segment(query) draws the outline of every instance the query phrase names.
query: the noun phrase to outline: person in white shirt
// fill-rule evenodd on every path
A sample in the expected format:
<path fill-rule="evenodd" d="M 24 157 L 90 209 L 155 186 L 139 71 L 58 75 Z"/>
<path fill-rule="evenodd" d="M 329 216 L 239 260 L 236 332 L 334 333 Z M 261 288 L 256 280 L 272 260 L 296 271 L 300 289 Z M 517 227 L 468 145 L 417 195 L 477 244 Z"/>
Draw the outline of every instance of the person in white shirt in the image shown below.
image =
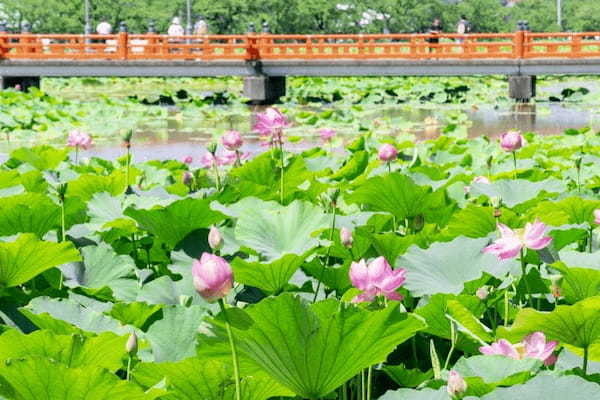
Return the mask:
<path fill-rule="evenodd" d="M 168 29 L 168 32 L 167 32 L 169 36 L 183 36 L 184 34 L 184 30 L 182 26 L 181 25 L 179 17 L 174 17 L 171 24 Z"/>
<path fill-rule="evenodd" d="M 102 21 L 97 25 L 96 30 L 97 34 L 102 35 L 110 35 L 112 31 L 112 26 L 105 20 L 107 19 L 102 19 Z"/>

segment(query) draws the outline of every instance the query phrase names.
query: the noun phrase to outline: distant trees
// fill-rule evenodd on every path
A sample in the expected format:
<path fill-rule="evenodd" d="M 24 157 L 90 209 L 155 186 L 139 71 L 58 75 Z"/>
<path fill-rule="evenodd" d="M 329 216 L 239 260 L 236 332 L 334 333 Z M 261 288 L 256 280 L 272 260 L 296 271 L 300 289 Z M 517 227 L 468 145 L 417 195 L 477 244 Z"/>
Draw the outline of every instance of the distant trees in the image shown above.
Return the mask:
<path fill-rule="evenodd" d="M 272 33 L 343 33 L 418 32 L 425 31 L 435 17 L 441 17 L 445 31 L 453 31 L 462 13 L 471 21 L 473 32 L 492 32 L 513 31 L 518 20 L 527 19 L 532 29 L 538 31 L 556 31 L 556 0 L 525 0 L 510 8 L 503 7 L 502 0 L 270 0 L 192 0 L 194 15 L 203 14 L 208 21 L 211 33 L 245 33 L 252 22 L 259 31 L 264 20 L 268 23 Z M 84 23 L 83 0 L 0 0 L 0 10 L 15 31 L 25 21 L 31 22 L 34 32 L 63 32 L 82 33 Z M 185 0 L 90 0 L 94 28 L 101 17 L 106 17 L 116 30 L 120 21 L 126 21 L 131 32 L 145 32 L 148 28 L 148 22 L 153 19 L 159 32 L 165 32 L 173 16 L 185 17 Z M 567 30 L 600 31 L 600 0 L 563 0 L 563 27 Z"/>

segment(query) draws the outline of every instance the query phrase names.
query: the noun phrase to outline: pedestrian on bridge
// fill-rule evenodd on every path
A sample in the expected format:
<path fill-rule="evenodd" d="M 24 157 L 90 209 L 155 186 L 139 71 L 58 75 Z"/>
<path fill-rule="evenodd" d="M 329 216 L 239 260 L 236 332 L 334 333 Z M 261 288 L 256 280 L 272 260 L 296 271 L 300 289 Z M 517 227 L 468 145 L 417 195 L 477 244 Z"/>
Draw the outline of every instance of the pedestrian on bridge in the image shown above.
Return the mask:
<path fill-rule="evenodd" d="M 194 26 L 194 32 L 193 30 L 194 35 L 207 35 L 208 33 L 208 25 L 206 21 L 203 16 L 199 16 L 197 21 Z"/>
<path fill-rule="evenodd" d="M 169 27 L 167 32 L 168 36 L 179 37 L 184 35 L 184 29 L 181 24 L 180 19 L 179 17 L 174 17 L 170 26 Z"/>
<path fill-rule="evenodd" d="M 461 15 L 461 17 L 457 25 L 457 34 L 460 35 L 464 35 L 470 32 L 471 28 L 470 27 L 470 23 L 467 19 L 465 15 Z M 460 37 L 456 38 L 456 43 L 460 44 L 464 43 L 464 37 Z"/>
<path fill-rule="evenodd" d="M 430 36 L 427 40 L 430 43 L 434 45 L 434 47 L 430 47 L 429 50 L 432 54 L 439 43 L 439 39 L 438 35 L 442 32 L 443 29 L 442 24 L 440 18 L 436 17 L 433 21 L 430 27 L 428 32 Z"/>
<path fill-rule="evenodd" d="M 97 25 L 96 30 L 97 34 L 102 35 L 110 35 L 112 32 L 112 27 L 110 23 L 105 19 L 107 18 L 103 18 L 99 24 Z"/>

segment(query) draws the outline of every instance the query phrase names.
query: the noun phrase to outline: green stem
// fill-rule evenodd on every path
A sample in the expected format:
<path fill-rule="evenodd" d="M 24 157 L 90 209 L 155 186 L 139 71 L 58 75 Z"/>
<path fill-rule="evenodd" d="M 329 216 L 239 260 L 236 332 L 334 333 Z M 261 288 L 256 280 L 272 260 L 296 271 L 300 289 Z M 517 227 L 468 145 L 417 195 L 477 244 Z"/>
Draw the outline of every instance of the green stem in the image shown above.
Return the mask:
<path fill-rule="evenodd" d="M 413 336 L 411 339 L 412 355 L 414 364 L 414 368 L 418 368 L 417 345 L 416 347 L 416 336 Z"/>
<path fill-rule="evenodd" d="M 130 376 L 131 366 L 132 359 L 131 355 L 128 355 L 128 361 L 127 365 L 126 380 L 128 381 L 130 380 Z"/>
<path fill-rule="evenodd" d="M 321 282 L 325 273 L 325 269 L 327 268 L 329 260 L 330 254 L 331 244 L 327 249 L 325 262 L 322 269 L 314 295 L 313 299 L 313 303 L 317 302 L 316 301 L 319 290 L 320 290 Z M 333 241 L 332 240 L 335 227 L 337 208 L 338 207 L 334 206 L 333 211 L 332 223 L 329 236 L 329 242 Z"/>
<path fill-rule="evenodd" d="M 130 179 L 130 146 L 128 143 L 127 147 L 126 162 L 126 186 L 125 190 L 127 191 L 128 187 L 129 189 Z"/>
<path fill-rule="evenodd" d="M 584 348 L 583 363 L 582 368 L 584 375 L 588 376 L 587 375 L 588 357 L 589 348 L 587 346 L 585 347 Z"/>
<path fill-rule="evenodd" d="M 218 299 L 219 305 L 224 315 L 225 323 L 231 349 L 234 372 L 234 376 L 236 391 L 236 400 L 241 400 L 241 390 L 239 368 L 239 363 L 235 344 L 233 335 L 223 299 Z"/>
<path fill-rule="evenodd" d="M 520 259 L 521 263 L 522 275 L 521 279 L 523 279 L 525 283 L 526 293 L 528 301 L 529 306 L 533 308 L 532 297 L 531 289 L 530 288 L 529 283 L 526 277 L 526 262 L 524 256 L 524 252 L 522 248 L 520 251 Z"/>
<path fill-rule="evenodd" d="M 366 400 L 366 392 L 365 377 L 364 370 L 361 370 L 361 374 L 360 372 L 361 378 L 360 377 L 361 382 L 361 400 Z"/>
<path fill-rule="evenodd" d="M 367 381 L 367 395 L 366 399 L 369 400 L 371 399 L 371 394 L 372 376 L 372 366 L 369 366 L 368 368 Z"/>
<path fill-rule="evenodd" d="M 508 289 L 505 289 L 504 296 L 504 326 L 507 327 L 508 327 L 509 321 L 509 306 Z"/>
<path fill-rule="evenodd" d="M 593 229 L 594 228 L 590 227 L 589 232 L 589 240 L 588 249 L 589 253 L 592 253 L 593 239 Z"/>
<path fill-rule="evenodd" d="M 451 333 L 451 346 L 444 365 L 444 369 L 447 369 L 452 355 L 454 351 L 456 342 L 457 340 L 457 336 L 455 327 L 454 322 L 450 321 Z"/>
<path fill-rule="evenodd" d="M 65 242 L 66 240 L 66 230 L 65 213 L 65 209 L 64 200 L 61 194 L 61 202 L 60 200 L 61 206 L 61 238 L 62 238 L 61 242 Z M 59 286 L 59 290 L 62 290 L 63 284 L 63 276 L 62 272 L 58 272 L 60 273 Z"/>
<path fill-rule="evenodd" d="M 217 159 L 213 159 L 213 169 L 215 173 L 216 184 L 216 188 L 217 192 L 220 192 L 221 188 L 221 183 L 220 176 L 216 160 Z"/>
<path fill-rule="evenodd" d="M 517 162 L 516 153 L 514 150 L 512 153 L 513 157 L 514 171 L 514 178 L 517 179 Z"/>
<path fill-rule="evenodd" d="M 391 163 L 389 162 L 387 162 L 388 172 L 389 173 L 391 174 Z"/>
<path fill-rule="evenodd" d="M 284 196 L 284 158 L 283 145 L 281 135 L 279 140 L 280 152 L 280 202 L 283 206 Z"/>
<path fill-rule="evenodd" d="M 78 155 L 79 147 L 77 144 L 75 147 L 75 164 L 78 164 Z"/>
<path fill-rule="evenodd" d="M 347 382 L 344 382 L 343 386 L 342 384 L 342 400 L 348 400 L 347 386 Z"/>

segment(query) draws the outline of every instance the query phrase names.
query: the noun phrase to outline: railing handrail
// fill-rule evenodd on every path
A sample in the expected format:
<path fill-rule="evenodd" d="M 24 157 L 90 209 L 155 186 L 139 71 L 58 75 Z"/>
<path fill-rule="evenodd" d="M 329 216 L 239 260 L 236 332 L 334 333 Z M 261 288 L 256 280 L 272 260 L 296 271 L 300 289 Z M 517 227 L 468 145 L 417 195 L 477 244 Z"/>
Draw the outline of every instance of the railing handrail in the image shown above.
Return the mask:
<path fill-rule="evenodd" d="M 512 33 L 470 33 L 466 34 L 448 33 L 374 34 L 284 34 L 258 33 L 218 35 L 193 35 L 171 36 L 154 33 L 129 33 L 123 32 L 109 35 L 89 34 L 0 33 L 0 59 L 71 60 L 83 59 L 154 60 L 250 60 L 297 59 L 301 60 L 346 59 L 372 59 L 393 58 L 413 60 L 420 59 L 518 59 L 551 57 L 570 58 L 600 57 L 600 32 L 582 32 L 534 33 L 526 31 L 519 31 Z"/>

